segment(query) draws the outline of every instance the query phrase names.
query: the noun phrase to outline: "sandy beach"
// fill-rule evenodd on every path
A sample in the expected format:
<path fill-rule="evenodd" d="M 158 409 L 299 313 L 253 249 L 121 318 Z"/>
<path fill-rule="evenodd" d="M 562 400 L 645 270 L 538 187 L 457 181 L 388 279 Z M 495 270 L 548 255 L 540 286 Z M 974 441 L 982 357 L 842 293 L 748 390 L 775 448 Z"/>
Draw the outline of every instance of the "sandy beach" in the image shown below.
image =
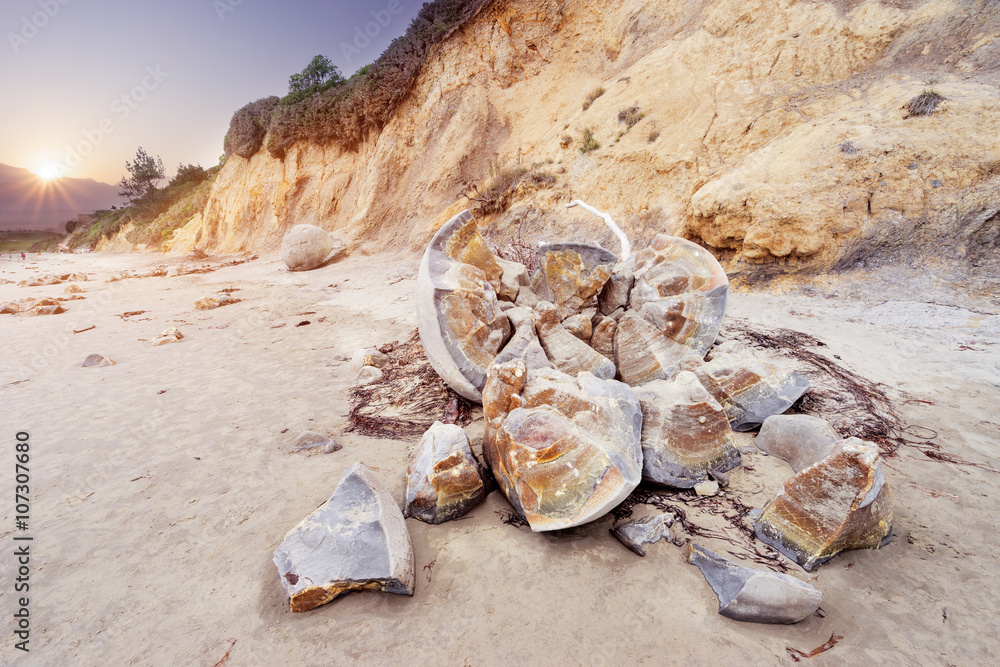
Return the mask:
<path fill-rule="evenodd" d="M 408 339 L 416 327 L 415 290 L 418 256 L 357 254 L 312 272 L 289 273 L 276 254 L 229 266 L 239 255 L 194 260 L 173 256 L 97 253 L 0 260 L 0 303 L 29 296 L 64 297 L 64 285 L 19 288 L 16 282 L 45 273 L 87 273 L 81 300 L 66 301 L 66 313 L 36 317 L 0 315 L 0 418 L 5 442 L 2 581 L 14 581 L 14 438 L 19 431 L 31 434 L 31 651 L 13 649 L 13 588 L 0 590 L 7 631 L 0 662 L 23 665 L 468 664 L 794 664 L 787 646 L 809 653 L 835 635 L 843 638 L 810 665 L 993 665 L 998 631 L 996 591 L 1000 585 L 994 523 L 1000 508 L 998 385 L 1000 381 L 1000 309 L 989 299 L 928 278 L 891 274 L 800 280 L 794 285 L 733 287 L 725 322 L 764 331 L 791 329 L 817 338 L 821 354 L 882 387 L 898 413 L 908 443 L 884 461 L 895 508 L 893 543 L 880 550 L 846 552 L 810 574 L 788 561 L 789 573 L 823 591 L 822 613 L 790 627 L 740 623 L 717 615 L 718 600 L 683 548 L 663 541 L 638 558 L 608 534 L 613 516 L 557 534 L 537 534 L 502 521 L 511 508 L 497 491 L 463 519 L 435 526 L 408 519 L 418 577 L 413 598 L 373 592 L 353 593 L 308 613 L 290 613 L 271 557 L 287 531 L 331 496 L 343 471 L 359 460 L 372 467 L 401 504 L 408 454 L 417 439 L 376 439 L 348 431 L 349 356 L 357 349 Z M 727 494 L 757 508 L 776 494 L 790 470 L 783 461 L 752 452 L 732 474 Z M 329 454 L 289 451 L 294 437 L 308 429 L 336 438 L 344 448 Z M 105 281 L 119 272 L 146 273 L 158 265 L 214 268 L 205 273 Z M 240 302 L 210 311 L 195 310 L 194 301 L 226 291 Z M 153 347 L 147 342 L 171 326 L 185 334 L 179 343 Z M 114 366 L 82 369 L 82 361 L 93 352 L 112 358 Z M 731 544 L 693 536 L 692 540 L 725 554 Z"/>

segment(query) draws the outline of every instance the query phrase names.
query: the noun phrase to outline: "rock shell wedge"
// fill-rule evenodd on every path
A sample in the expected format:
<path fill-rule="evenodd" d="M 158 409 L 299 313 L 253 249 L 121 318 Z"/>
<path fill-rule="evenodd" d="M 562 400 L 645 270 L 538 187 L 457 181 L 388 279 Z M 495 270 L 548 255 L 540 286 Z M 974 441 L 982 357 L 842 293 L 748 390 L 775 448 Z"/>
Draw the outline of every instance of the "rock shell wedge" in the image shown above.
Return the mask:
<path fill-rule="evenodd" d="M 486 420 L 484 455 L 501 489 L 511 504 L 535 532 L 569 528 L 603 516 L 626 498 L 641 480 L 642 456 L 640 437 L 642 418 L 638 399 L 630 387 L 614 380 L 602 380 L 587 372 L 572 377 L 555 369 L 530 370 L 519 359 L 492 367 L 484 391 L 484 413 Z"/>
<path fill-rule="evenodd" d="M 643 477 L 659 483 L 679 488 L 692 488 L 709 478 L 709 472 L 724 472 L 738 465 L 741 459 L 730 425 L 722 407 L 701 384 L 693 373 L 682 371 L 671 381 L 660 380 L 648 383 L 635 390 L 643 411 L 642 441 L 643 457 Z"/>
<path fill-rule="evenodd" d="M 729 282 L 724 270 L 714 256 L 704 248 L 688 240 L 661 234 L 654 237 L 650 246 L 638 252 L 632 261 L 635 266 L 634 281 L 629 300 L 630 307 L 655 326 L 670 339 L 688 347 L 703 356 L 713 344 L 720 330 L 726 306 Z"/>
<path fill-rule="evenodd" d="M 845 440 L 842 449 L 787 480 L 782 491 L 764 507 L 755 525 L 754 532 L 758 539 L 774 547 L 808 571 L 829 560 L 842 551 L 856 549 L 877 549 L 891 541 L 893 510 L 891 494 L 883 474 L 878 448 L 874 444 L 855 438 Z"/>
<path fill-rule="evenodd" d="M 739 566 L 713 552 L 693 543 L 690 547 L 689 562 L 699 568 L 719 599 L 719 612 L 722 616 L 739 621 L 774 624 L 794 624 L 814 614 L 822 602 L 822 593 L 814 587 L 790 576 L 765 570 L 760 570 Z"/>
<path fill-rule="evenodd" d="M 438 420 L 425 433 L 413 451 L 407 470 L 407 484 L 404 503 L 404 515 L 432 524 L 439 524 L 462 516 L 485 499 L 489 489 L 484 481 L 480 464 L 472 453 L 468 436 L 462 428 L 454 424 L 444 424 Z"/>
<path fill-rule="evenodd" d="M 480 402 L 486 374 L 495 357 L 511 335 L 511 325 L 498 306 L 495 283 L 499 284 L 503 272 L 479 233 L 471 213 L 466 211 L 451 219 L 436 233 L 425 252 L 420 266 L 417 288 L 418 328 L 422 345 L 432 366 L 453 390 L 471 401 Z"/>
<path fill-rule="evenodd" d="M 703 364 L 684 365 L 685 369 L 692 370 L 703 384 L 725 409 L 734 431 L 746 431 L 754 429 L 770 416 L 783 413 L 808 391 L 810 384 L 806 376 L 779 368 L 759 358 L 738 342 L 730 341 L 713 348 L 711 360 Z"/>
<path fill-rule="evenodd" d="M 342 477 L 332 497 L 290 531 L 274 553 L 273 561 L 277 567 L 283 589 L 293 612 L 306 611 L 331 601 L 341 594 L 356 590 L 375 590 L 404 595 L 414 595 L 414 563 L 412 546 L 402 513 L 386 488 L 369 467 L 356 462 Z"/>

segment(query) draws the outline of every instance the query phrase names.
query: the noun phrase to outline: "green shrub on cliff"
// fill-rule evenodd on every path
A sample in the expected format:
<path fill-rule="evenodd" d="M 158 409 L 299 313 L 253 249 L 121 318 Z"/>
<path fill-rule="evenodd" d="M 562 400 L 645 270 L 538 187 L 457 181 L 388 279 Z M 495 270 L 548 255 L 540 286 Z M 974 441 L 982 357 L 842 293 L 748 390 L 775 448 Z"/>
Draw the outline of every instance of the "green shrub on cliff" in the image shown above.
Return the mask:
<path fill-rule="evenodd" d="M 273 111 L 278 106 L 280 99 L 276 96 L 269 96 L 250 103 L 235 112 L 231 120 L 230 127 L 224 142 L 224 155 L 228 158 L 232 153 L 248 159 L 258 152 L 263 142 L 271 121 Z"/>
<path fill-rule="evenodd" d="M 464 24 L 487 4 L 490 0 L 435 0 L 423 6 L 404 35 L 394 40 L 381 56 L 349 79 L 323 78 L 324 67 L 317 68 L 319 79 L 308 74 L 309 67 L 300 75 L 294 75 L 295 84 L 303 87 L 301 92 L 292 94 L 267 108 L 268 120 L 264 123 L 262 99 L 244 108 L 233 115 L 226 152 L 248 157 L 256 153 L 267 134 L 267 150 L 276 157 L 283 157 L 285 150 L 298 140 L 318 144 L 335 143 L 352 150 L 370 134 L 380 132 L 407 94 L 433 46 Z"/>

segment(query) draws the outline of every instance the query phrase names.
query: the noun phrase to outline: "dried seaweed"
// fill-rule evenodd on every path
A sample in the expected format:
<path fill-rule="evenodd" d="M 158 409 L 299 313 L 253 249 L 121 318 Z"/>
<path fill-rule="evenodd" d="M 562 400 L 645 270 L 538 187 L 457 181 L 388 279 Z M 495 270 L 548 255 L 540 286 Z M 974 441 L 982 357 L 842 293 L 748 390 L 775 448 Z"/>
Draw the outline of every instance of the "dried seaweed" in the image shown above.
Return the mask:
<path fill-rule="evenodd" d="M 844 636 L 833 633 L 826 643 L 807 653 L 791 647 L 786 647 L 786 650 L 795 662 L 800 662 L 801 658 L 812 658 L 833 648 Z"/>
<path fill-rule="evenodd" d="M 845 368 L 834 361 L 808 348 L 825 347 L 825 343 L 805 333 L 781 328 L 768 331 L 739 322 L 728 326 L 727 335 L 741 339 L 758 349 L 782 351 L 802 364 L 800 371 L 810 380 L 811 388 L 790 411 L 817 415 L 829 421 L 842 437 L 855 437 L 875 443 L 884 457 L 890 457 L 906 442 L 901 421 L 890 399 L 881 386 Z"/>
<path fill-rule="evenodd" d="M 752 509 L 735 496 L 729 494 L 710 497 L 699 497 L 688 491 L 671 490 L 651 487 L 643 483 L 612 512 L 616 523 L 630 518 L 636 505 L 650 505 L 662 511 L 674 514 L 676 522 L 680 524 L 689 535 L 725 541 L 736 549 L 727 552 L 741 561 L 751 561 L 775 571 L 786 572 L 790 570 L 780 553 L 768 546 L 757 543 L 753 532 Z M 725 531 L 700 526 L 693 516 L 696 512 L 721 517 L 732 530 Z"/>
<path fill-rule="evenodd" d="M 351 408 L 349 415 L 349 430 L 376 437 L 398 438 L 419 437 L 437 420 L 444 421 L 449 418 L 462 427 L 470 423 L 472 406 L 447 386 L 430 364 L 419 341 L 419 333 L 415 330 L 405 343 L 393 342 L 378 348 L 389 357 L 388 363 L 382 368 L 383 374 L 379 381 L 366 385 L 352 387 L 349 393 Z M 457 408 L 457 413 L 445 415 L 452 400 Z"/>
<path fill-rule="evenodd" d="M 918 425 L 903 425 L 888 396 L 879 385 L 848 370 L 826 357 L 805 348 L 810 347 L 826 347 L 825 343 L 807 334 L 788 329 L 756 330 L 741 322 L 730 326 L 724 337 L 735 336 L 760 349 L 782 350 L 803 364 L 801 371 L 810 380 L 811 388 L 789 411 L 817 415 L 829 421 L 842 437 L 855 437 L 875 443 L 885 458 L 892 457 L 901 446 L 909 446 L 935 461 L 979 468 L 987 471 L 1000 473 L 997 469 L 987 464 L 969 461 L 943 451 L 941 444 L 933 441 L 939 434 L 932 429 Z"/>
<path fill-rule="evenodd" d="M 510 525 L 517 528 L 528 527 L 529 523 L 523 518 L 514 512 L 510 511 L 496 511 L 495 513 L 501 518 L 501 522 L 505 525 Z"/>

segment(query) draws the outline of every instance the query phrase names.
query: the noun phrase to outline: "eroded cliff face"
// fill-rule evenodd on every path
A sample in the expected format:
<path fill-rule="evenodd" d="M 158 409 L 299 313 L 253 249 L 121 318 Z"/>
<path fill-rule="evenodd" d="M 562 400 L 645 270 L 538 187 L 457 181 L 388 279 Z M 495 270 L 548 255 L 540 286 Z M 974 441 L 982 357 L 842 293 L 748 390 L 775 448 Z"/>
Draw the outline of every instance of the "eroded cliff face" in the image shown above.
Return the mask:
<path fill-rule="evenodd" d="M 520 224 L 524 235 L 554 241 L 589 235 L 615 247 L 601 226 L 562 206 L 577 197 L 612 214 L 632 238 L 647 239 L 659 231 L 682 235 L 711 247 L 732 268 L 762 265 L 781 270 L 825 270 L 881 260 L 958 263 L 976 272 L 994 261 L 1000 239 L 1000 100 L 997 75 L 1000 62 L 1000 14 L 995 3 L 953 0 L 798 2 L 791 0 L 629 0 L 619 3 L 497 0 L 434 50 L 409 95 L 382 133 L 353 152 L 298 143 L 279 161 L 263 150 L 248 160 L 233 155 L 218 177 L 205 211 L 178 234 L 172 248 L 182 252 L 195 244 L 214 251 L 277 249 L 284 230 L 306 221 L 343 233 L 357 250 L 421 248 L 440 224 L 470 203 L 464 197 L 505 167 L 519 163 L 556 177 L 519 185 L 501 213 L 484 216 L 481 226 L 498 241 Z M 908 116 L 908 101 L 928 90 L 944 97 L 930 116 Z M 583 130 L 590 129 L 601 147 L 583 154 L 579 149 Z M 628 107 L 638 107 L 639 122 L 630 128 L 618 118 Z M 599 87 L 606 91 L 584 110 L 588 93 Z"/>

